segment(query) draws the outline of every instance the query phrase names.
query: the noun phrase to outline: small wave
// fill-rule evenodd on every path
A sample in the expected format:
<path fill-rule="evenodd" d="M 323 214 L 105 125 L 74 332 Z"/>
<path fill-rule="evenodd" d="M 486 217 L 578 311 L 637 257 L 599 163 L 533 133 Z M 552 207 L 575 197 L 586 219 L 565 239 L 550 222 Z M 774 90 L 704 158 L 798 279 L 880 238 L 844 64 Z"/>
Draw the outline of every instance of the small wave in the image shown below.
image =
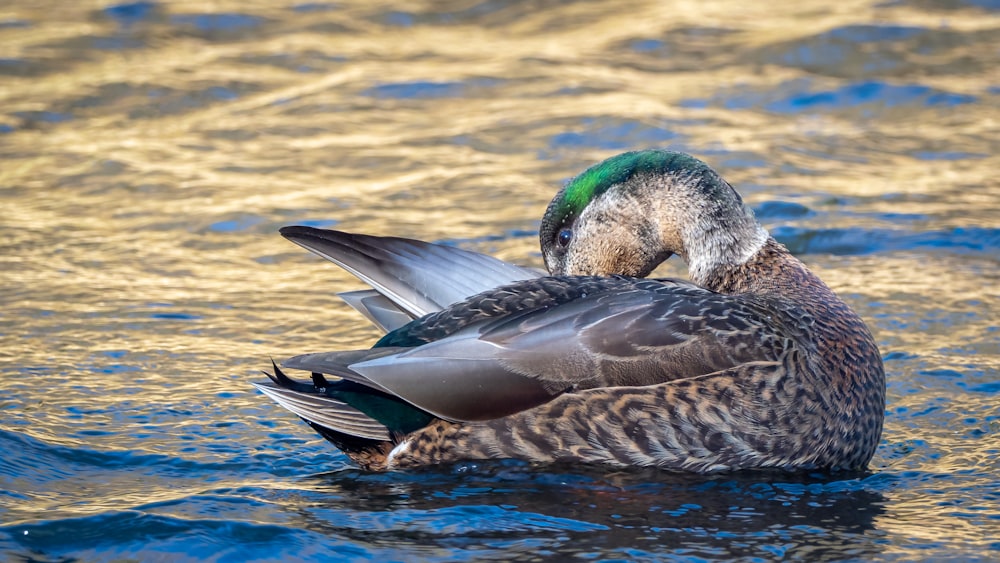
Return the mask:
<path fill-rule="evenodd" d="M 123 27 L 129 27 L 145 20 L 152 19 L 158 12 L 159 6 L 154 2 L 140 0 L 140 1 L 117 4 L 105 7 L 102 11 L 103 14 L 116 22 Z"/>
<path fill-rule="evenodd" d="M 499 85 L 503 82 L 496 79 L 480 78 L 457 82 L 444 82 L 422 81 L 387 83 L 374 86 L 362 92 L 362 95 L 378 98 L 407 99 L 430 99 L 451 98 L 475 96 L 475 91 L 481 89 L 489 89 Z"/>
<path fill-rule="evenodd" d="M 607 118 L 588 118 L 583 120 L 582 126 L 570 131 L 559 133 L 550 138 L 548 146 L 552 149 L 583 148 L 594 148 L 623 150 L 636 146 L 657 146 L 662 145 L 679 137 L 677 132 L 669 128 L 643 123 L 638 121 Z"/>
<path fill-rule="evenodd" d="M 978 99 L 973 95 L 954 93 L 920 84 L 898 84 L 877 80 L 858 81 L 828 88 L 812 79 L 801 78 L 792 80 L 764 89 L 740 87 L 727 88 L 706 99 L 687 99 L 680 102 L 683 107 L 699 107 L 716 106 L 731 110 L 760 110 L 780 114 L 807 114 L 819 112 L 825 113 L 842 109 L 870 108 L 877 107 L 882 109 L 919 106 L 930 107 L 949 107 L 976 103 Z"/>
<path fill-rule="evenodd" d="M 39 482 L 58 480 L 78 472 L 97 469 L 122 470 L 158 466 L 172 468 L 180 473 L 190 472 L 194 473 L 220 471 L 238 472 L 249 468 L 250 462 L 201 462 L 167 455 L 126 450 L 108 451 L 50 443 L 23 433 L 0 429 L 0 451 L 8 452 L 0 460 L 0 478 L 23 478 L 29 474 Z M 45 468 L 62 468 L 59 473 Z"/>
<path fill-rule="evenodd" d="M 194 31 L 200 34 L 234 33 L 257 28 L 267 22 L 266 18 L 242 13 L 197 13 L 193 14 L 179 14 L 171 16 L 170 21 L 176 26 Z"/>
<path fill-rule="evenodd" d="M 773 236 L 795 254 L 862 255 L 908 251 L 937 252 L 941 251 L 960 254 L 977 253 L 995 254 L 1000 248 L 1000 229 L 973 227 L 958 227 L 948 230 L 918 232 L 883 229 L 841 228 L 817 229 L 788 226 L 781 226 L 770 229 Z"/>
<path fill-rule="evenodd" d="M 181 554 L 201 558 L 215 556 L 220 550 L 241 551 L 265 544 L 277 546 L 299 532 L 282 526 L 237 520 L 189 519 L 132 511 L 118 511 L 85 517 L 60 519 L 0 527 L 0 543 L 14 543 L 36 552 L 51 555 L 88 553 L 102 553 L 102 558 L 111 555 L 116 558 L 162 559 L 165 553 Z"/>

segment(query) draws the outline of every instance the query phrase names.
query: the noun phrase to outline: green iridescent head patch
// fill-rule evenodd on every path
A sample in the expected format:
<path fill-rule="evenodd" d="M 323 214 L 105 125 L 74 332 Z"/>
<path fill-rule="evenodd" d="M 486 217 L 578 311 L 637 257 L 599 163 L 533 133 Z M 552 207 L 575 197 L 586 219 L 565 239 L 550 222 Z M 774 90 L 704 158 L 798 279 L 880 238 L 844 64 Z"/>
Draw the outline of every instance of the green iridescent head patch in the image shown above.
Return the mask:
<path fill-rule="evenodd" d="M 637 174 L 647 172 L 667 173 L 675 171 L 699 172 L 708 169 L 707 165 L 701 161 L 686 154 L 660 150 L 645 150 L 647 151 L 628 152 L 610 158 L 586 170 L 571 181 L 564 190 L 562 199 L 559 203 L 559 216 L 572 217 L 579 215 L 587 205 L 606 191 L 612 186 L 625 182 Z"/>

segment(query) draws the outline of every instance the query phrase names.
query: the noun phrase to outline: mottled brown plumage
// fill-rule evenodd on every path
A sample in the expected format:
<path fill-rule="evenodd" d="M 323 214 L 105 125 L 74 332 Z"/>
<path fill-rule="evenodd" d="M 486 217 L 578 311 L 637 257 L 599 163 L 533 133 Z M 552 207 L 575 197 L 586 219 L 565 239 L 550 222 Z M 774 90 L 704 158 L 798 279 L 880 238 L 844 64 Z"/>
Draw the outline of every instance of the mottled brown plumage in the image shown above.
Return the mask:
<path fill-rule="evenodd" d="M 883 419 L 885 384 L 880 354 L 864 322 L 816 276 L 763 230 L 735 191 L 704 163 L 678 153 L 647 151 L 617 156 L 583 173 L 562 189 L 546 212 L 539 237 L 551 278 L 466 251 L 402 239 L 386 239 L 300 227 L 282 230 L 289 239 L 344 266 L 376 289 L 351 302 L 369 317 L 386 318 L 389 332 L 372 350 L 311 354 L 290 359 L 284 366 L 314 372 L 312 383 L 295 383 L 276 368 L 272 384 L 259 384 L 264 392 L 303 418 L 363 467 L 379 471 L 471 459 L 507 458 L 646 466 L 701 472 L 755 468 L 859 468 L 867 465 L 878 443 Z M 646 280 L 619 275 L 645 275 L 673 253 L 687 260 L 692 281 Z M 448 306 L 455 294 L 478 288 L 481 293 Z M 321 372 L 341 378 L 329 382 Z"/>

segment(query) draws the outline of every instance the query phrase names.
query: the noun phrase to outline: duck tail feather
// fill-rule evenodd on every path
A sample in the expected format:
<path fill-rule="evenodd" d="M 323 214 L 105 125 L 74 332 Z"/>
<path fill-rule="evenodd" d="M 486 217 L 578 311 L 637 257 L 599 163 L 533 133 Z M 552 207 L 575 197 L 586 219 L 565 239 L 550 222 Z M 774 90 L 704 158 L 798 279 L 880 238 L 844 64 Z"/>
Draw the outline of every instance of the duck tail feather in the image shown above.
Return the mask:
<path fill-rule="evenodd" d="M 316 390 L 306 392 L 265 382 L 253 384 L 256 388 L 284 408 L 290 411 L 315 427 L 320 426 L 330 431 L 374 441 L 391 441 L 390 432 L 384 425 L 352 406 L 341 400 L 320 393 Z"/>

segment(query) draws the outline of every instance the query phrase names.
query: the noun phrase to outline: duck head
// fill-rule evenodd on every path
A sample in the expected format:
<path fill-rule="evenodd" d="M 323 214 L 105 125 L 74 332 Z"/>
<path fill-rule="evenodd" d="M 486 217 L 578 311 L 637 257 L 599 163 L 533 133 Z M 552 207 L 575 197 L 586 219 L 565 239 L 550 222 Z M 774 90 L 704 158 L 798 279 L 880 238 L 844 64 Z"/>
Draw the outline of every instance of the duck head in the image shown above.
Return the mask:
<path fill-rule="evenodd" d="M 705 163 L 687 154 L 660 150 L 621 153 L 590 168 L 566 184 L 548 206 L 540 228 L 541 246 L 546 267 L 552 275 L 620 275 L 643 277 L 675 253 L 686 261 L 692 281 L 703 284 L 719 267 L 743 265 L 764 246 L 769 236 L 735 190 Z"/>

